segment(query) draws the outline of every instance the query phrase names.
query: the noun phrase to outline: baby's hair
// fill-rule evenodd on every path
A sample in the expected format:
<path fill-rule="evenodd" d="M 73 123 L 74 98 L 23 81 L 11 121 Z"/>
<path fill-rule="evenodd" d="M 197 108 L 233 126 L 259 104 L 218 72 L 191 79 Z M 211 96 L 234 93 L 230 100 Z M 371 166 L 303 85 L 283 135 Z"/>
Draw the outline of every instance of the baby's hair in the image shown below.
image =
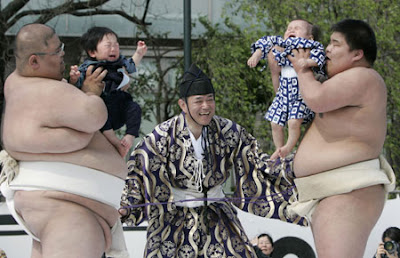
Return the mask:
<path fill-rule="evenodd" d="M 96 51 L 97 49 L 97 44 L 102 40 L 105 35 L 111 34 L 116 36 L 118 42 L 118 35 L 112 30 L 106 27 L 103 27 L 95 26 L 90 28 L 87 32 L 83 34 L 80 41 L 81 45 L 86 52 L 89 57 L 89 51 Z"/>
<path fill-rule="evenodd" d="M 319 41 L 321 37 L 321 31 L 319 26 L 314 24 L 309 21 L 305 19 L 299 18 L 300 19 L 295 19 L 293 20 L 298 20 L 303 21 L 309 24 L 308 28 L 309 32 L 313 37 L 314 42 L 315 41 Z"/>
<path fill-rule="evenodd" d="M 321 31 L 319 26 L 317 25 L 315 25 L 311 23 L 309 24 L 312 26 L 311 35 L 313 36 L 313 40 L 318 41 L 320 40 L 321 36 Z"/>

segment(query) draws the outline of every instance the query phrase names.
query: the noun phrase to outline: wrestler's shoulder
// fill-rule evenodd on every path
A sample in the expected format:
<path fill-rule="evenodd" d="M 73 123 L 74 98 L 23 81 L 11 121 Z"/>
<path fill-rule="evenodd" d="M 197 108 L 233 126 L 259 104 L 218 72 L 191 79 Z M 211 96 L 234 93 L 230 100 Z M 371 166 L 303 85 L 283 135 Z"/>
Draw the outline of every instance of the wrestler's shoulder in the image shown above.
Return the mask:
<path fill-rule="evenodd" d="M 74 90 L 76 87 L 64 81 L 38 77 L 25 77 L 13 74 L 6 79 L 5 86 L 6 90 L 22 92 L 27 91 L 25 92 L 30 92 L 30 91 L 39 93 L 46 92 L 46 94 L 52 93 L 50 91 L 62 92 L 66 90 Z"/>
<path fill-rule="evenodd" d="M 354 77 L 358 79 L 357 80 L 360 85 L 360 87 L 367 88 L 375 92 L 379 92 L 386 93 L 386 86 L 384 81 L 380 74 L 375 70 L 372 68 L 362 67 L 358 67 L 360 68 L 354 68 Z"/>
<path fill-rule="evenodd" d="M 373 77 L 381 77 L 377 71 L 375 69 L 368 67 L 360 66 L 356 66 L 358 67 L 353 67 L 343 71 L 343 72 L 339 73 L 346 76 L 351 76 L 355 75 L 360 76 L 364 76 L 368 78 Z"/>

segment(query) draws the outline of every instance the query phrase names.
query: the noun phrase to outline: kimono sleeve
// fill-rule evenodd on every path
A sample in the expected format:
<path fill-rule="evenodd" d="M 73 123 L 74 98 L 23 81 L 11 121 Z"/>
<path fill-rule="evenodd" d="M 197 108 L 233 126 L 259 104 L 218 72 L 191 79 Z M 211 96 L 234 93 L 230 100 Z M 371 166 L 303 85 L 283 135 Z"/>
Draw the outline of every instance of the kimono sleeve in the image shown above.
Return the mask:
<path fill-rule="evenodd" d="M 234 200 L 233 204 L 242 210 L 262 217 L 276 219 L 286 222 L 307 226 L 308 223 L 306 219 L 297 215 L 289 214 L 286 208 L 289 204 L 295 200 L 296 189 L 292 180 L 293 176 L 291 162 L 283 163 L 279 160 L 270 160 L 269 155 L 260 151 L 257 140 L 243 129 L 241 129 L 239 144 L 234 162 L 234 166 L 236 179 L 236 188 Z"/>
<path fill-rule="evenodd" d="M 320 43 L 316 41 L 314 41 L 313 46 L 310 52 L 310 59 L 314 60 L 317 64 L 319 69 L 315 68 L 313 70 L 320 74 L 325 74 L 324 68 L 326 63 L 326 55 L 324 50 L 324 46 Z"/>
<path fill-rule="evenodd" d="M 136 68 L 136 66 L 132 58 L 126 58 L 124 57 L 123 59 L 124 65 L 126 69 L 126 71 L 130 74 L 131 74 L 137 71 Z"/>
<path fill-rule="evenodd" d="M 154 132 L 144 138 L 142 142 L 136 147 L 128 162 L 128 170 L 129 170 L 121 200 L 121 207 L 128 209 L 128 214 L 121 219 L 128 225 L 137 225 L 151 217 L 159 216 L 167 209 L 171 209 L 172 201 L 170 181 L 167 174 L 168 166 L 167 161 L 168 149 L 165 137 Z"/>
<path fill-rule="evenodd" d="M 127 215 L 122 217 L 122 222 L 126 223 L 129 226 L 138 225 L 146 219 L 145 212 L 145 191 L 143 181 L 144 181 L 142 167 L 145 167 L 146 159 L 145 154 L 142 153 L 142 148 L 141 146 L 145 145 L 143 141 L 134 151 L 131 156 L 128 162 L 128 167 L 129 171 L 126 180 L 121 199 L 121 208 L 125 208 L 128 212 Z"/>
<path fill-rule="evenodd" d="M 266 59 L 268 54 L 274 46 L 282 46 L 283 40 L 284 39 L 280 36 L 264 36 L 251 45 L 251 49 L 253 54 L 257 49 L 261 49 L 262 53 L 262 59 Z"/>

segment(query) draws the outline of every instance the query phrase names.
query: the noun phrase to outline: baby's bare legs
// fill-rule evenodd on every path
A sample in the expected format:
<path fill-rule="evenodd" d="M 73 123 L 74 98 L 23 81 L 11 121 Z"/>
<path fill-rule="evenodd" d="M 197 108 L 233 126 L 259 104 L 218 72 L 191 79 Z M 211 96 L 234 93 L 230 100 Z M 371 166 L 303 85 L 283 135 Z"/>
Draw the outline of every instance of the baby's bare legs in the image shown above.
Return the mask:
<path fill-rule="evenodd" d="M 127 153 L 126 148 L 126 147 L 121 144 L 121 140 L 117 137 L 114 131 L 115 130 L 109 129 L 111 130 L 107 130 L 103 131 L 104 136 L 108 139 L 108 140 L 117 150 L 122 157 L 125 157 L 126 153 Z"/>
<path fill-rule="evenodd" d="M 284 127 L 281 126 L 275 123 L 271 122 L 272 135 L 274 144 L 276 148 L 276 151 L 272 154 L 270 158 L 273 159 L 275 159 L 279 157 L 279 152 L 280 148 L 284 145 Z"/>
<path fill-rule="evenodd" d="M 135 141 L 135 136 L 128 134 L 127 134 L 122 138 L 121 142 L 122 143 L 120 144 L 124 146 L 126 151 L 124 156 L 123 157 L 128 153 L 130 149 L 133 145 L 134 139 Z"/>
<path fill-rule="evenodd" d="M 288 139 L 285 145 L 280 148 L 279 151 L 279 156 L 281 157 L 285 157 L 292 151 L 296 144 L 300 136 L 301 128 L 300 128 L 303 121 L 303 119 L 290 119 L 288 122 Z"/>

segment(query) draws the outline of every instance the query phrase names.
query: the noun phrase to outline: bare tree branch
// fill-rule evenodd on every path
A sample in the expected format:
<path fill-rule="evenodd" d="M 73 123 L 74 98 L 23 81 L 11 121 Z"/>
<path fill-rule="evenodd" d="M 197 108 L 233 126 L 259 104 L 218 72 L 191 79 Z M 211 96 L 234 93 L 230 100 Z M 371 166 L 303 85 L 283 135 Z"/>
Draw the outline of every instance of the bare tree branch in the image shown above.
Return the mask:
<path fill-rule="evenodd" d="M 10 6 L 9 10 L 11 14 L 12 12 L 14 17 L 9 21 L 5 20 L 7 27 L 11 27 L 22 18 L 26 16 L 35 15 L 40 15 L 40 17 L 35 21 L 39 23 L 44 23 L 59 15 L 64 14 L 68 14 L 69 12 L 73 12 L 77 10 L 82 10 L 99 7 L 105 3 L 109 2 L 109 0 L 91 0 L 83 2 L 73 2 L 73 0 L 69 0 L 55 7 L 51 8 L 39 9 L 27 10 L 19 12 L 22 8 L 22 4 L 17 5 L 15 4 L 13 5 L 9 4 L 6 8 Z M 27 0 L 18 0 L 15 2 L 30 2 Z M 8 17 L 11 18 L 12 16 Z"/>
<path fill-rule="evenodd" d="M 150 2 L 150 0 L 147 0 L 146 3 L 145 10 L 143 14 L 142 21 L 144 23 L 145 23 L 145 19 L 147 15 L 148 10 Z"/>
<path fill-rule="evenodd" d="M 30 0 L 13 0 L 15 1 L 11 1 L 2 11 L 1 9 L 1 17 L 0 19 L 5 22 L 6 21 L 12 17 L 18 11 L 24 7 Z"/>
<path fill-rule="evenodd" d="M 5 67 L 8 61 L 11 57 L 7 52 L 12 43 L 5 36 L 7 31 L 23 18 L 31 16 L 37 17 L 34 22 L 43 24 L 60 15 L 66 14 L 70 14 L 74 16 L 80 17 L 98 15 L 117 15 L 123 17 L 129 21 L 142 27 L 152 24 L 145 21 L 147 15 L 151 0 L 145 0 L 143 14 L 140 18 L 133 14 L 132 15 L 118 9 L 114 10 L 106 10 L 102 9 L 103 5 L 111 1 L 109 0 L 89 0 L 83 1 L 65 0 L 55 2 L 61 4 L 55 4 L 52 0 L 52 7 L 40 9 L 39 4 L 31 5 L 31 9 L 27 9 L 27 5 L 33 2 L 33 0 L 13 0 L 8 3 L 4 8 L 0 10 L 0 87 L 4 83 L 5 73 Z M 130 1 L 134 4 L 134 0 Z"/>
<path fill-rule="evenodd" d="M 125 12 L 120 10 L 96 10 L 95 12 L 91 11 L 87 12 L 74 12 L 68 13 L 75 16 L 80 16 L 99 15 L 113 15 L 115 14 L 125 18 L 125 19 L 139 25 L 151 25 L 151 23 L 146 22 L 142 19 L 140 19 L 134 16 L 129 15 Z"/>
<path fill-rule="evenodd" d="M 130 15 L 124 11 L 118 10 L 110 10 L 98 9 L 105 3 L 109 2 L 109 0 L 91 0 L 83 2 L 75 2 L 71 0 L 52 8 L 28 10 L 23 11 L 19 12 L 9 21 L 5 20 L 6 22 L 6 27 L 11 27 L 22 18 L 26 16 L 35 15 L 40 15 L 35 22 L 40 23 L 45 23 L 57 16 L 64 14 L 70 14 L 79 17 L 98 15 L 119 15 L 123 17 L 129 21 L 142 26 L 151 25 L 151 23 L 145 22 L 146 13 L 149 6 L 150 0 L 146 0 L 146 6 L 142 18 Z M 18 4 L 13 4 L 9 9 L 7 5 L 7 9 L 14 15 L 16 10 L 20 10 L 29 0 L 18 0 Z"/>

